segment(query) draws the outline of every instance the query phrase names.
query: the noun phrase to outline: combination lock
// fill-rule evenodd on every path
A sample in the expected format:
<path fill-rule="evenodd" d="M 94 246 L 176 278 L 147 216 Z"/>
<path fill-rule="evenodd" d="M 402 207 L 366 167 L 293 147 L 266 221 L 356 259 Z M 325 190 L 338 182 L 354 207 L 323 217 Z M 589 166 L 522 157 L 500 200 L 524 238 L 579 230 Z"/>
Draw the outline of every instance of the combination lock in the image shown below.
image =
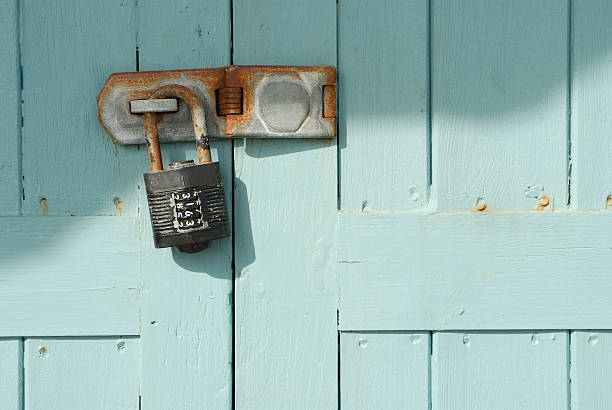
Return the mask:
<path fill-rule="evenodd" d="M 218 161 L 212 162 L 206 129 L 204 109 L 198 96 L 187 87 L 171 84 L 157 89 L 148 99 L 178 97 L 185 101 L 190 108 L 194 129 L 199 165 L 191 161 L 172 162 L 167 169 L 163 169 L 157 126 L 160 113 L 143 113 L 146 134 L 150 173 L 145 173 L 144 177 L 155 247 L 160 248 L 175 246 L 182 252 L 196 252 L 207 248 L 211 240 L 229 237 L 229 225 Z"/>

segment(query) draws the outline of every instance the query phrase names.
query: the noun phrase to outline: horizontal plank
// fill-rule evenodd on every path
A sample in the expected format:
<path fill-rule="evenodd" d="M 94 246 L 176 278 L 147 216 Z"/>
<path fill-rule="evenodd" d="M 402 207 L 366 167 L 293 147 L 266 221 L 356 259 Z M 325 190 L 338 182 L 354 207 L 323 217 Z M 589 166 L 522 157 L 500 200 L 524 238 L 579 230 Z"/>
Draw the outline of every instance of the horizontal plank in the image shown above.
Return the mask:
<path fill-rule="evenodd" d="M 612 212 L 541 212 L 417 214 L 339 214 L 337 238 L 340 293 L 340 330 L 495 329 L 610 329 L 612 310 L 610 267 L 612 263 Z"/>
<path fill-rule="evenodd" d="M 138 302 L 139 264 L 138 219 L 131 217 L 3 217 L 0 221 L 0 336 L 71 335 L 127 335 L 139 333 Z"/>

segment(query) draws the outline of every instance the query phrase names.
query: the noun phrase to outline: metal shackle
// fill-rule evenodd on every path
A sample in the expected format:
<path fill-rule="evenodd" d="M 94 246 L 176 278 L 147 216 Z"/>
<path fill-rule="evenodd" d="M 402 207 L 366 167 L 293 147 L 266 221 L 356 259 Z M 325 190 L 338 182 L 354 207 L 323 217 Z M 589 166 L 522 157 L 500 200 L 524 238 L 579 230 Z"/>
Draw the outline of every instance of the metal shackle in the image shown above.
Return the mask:
<path fill-rule="evenodd" d="M 175 97 L 183 100 L 189 107 L 192 118 L 199 164 L 212 163 L 209 142 L 209 137 L 207 132 L 205 111 L 202 103 L 197 94 L 190 89 L 184 86 L 176 84 L 170 84 L 161 87 L 151 93 L 148 99 L 159 99 Z M 155 172 L 163 171 L 163 165 L 157 125 L 161 118 L 161 114 L 145 112 L 143 116 L 150 171 Z"/>

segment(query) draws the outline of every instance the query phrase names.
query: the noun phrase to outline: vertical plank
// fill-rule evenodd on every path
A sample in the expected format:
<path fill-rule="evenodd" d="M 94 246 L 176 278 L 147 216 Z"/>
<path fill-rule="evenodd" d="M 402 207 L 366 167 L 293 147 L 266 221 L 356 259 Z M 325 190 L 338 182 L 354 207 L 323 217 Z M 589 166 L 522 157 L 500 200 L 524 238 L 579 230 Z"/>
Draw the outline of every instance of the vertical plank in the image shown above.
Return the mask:
<path fill-rule="evenodd" d="M 22 400 L 22 396 L 23 382 L 22 378 L 23 350 L 23 342 L 19 339 L 0 339 L 0 401 L 3 410 L 21 410 L 23 405 Z"/>
<path fill-rule="evenodd" d="M 16 215 L 20 213 L 21 193 L 21 187 L 20 183 L 21 175 L 21 106 L 20 57 L 19 34 L 19 11 L 18 0 L 3 1 L 0 7 L 0 36 L 2 43 L 0 50 L 0 107 L 0 143 L 2 147 L 0 151 L 0 184 L 3 188 L 3 192 L 0 198 L 0 215 Z"/>
<path fill-rule="evenodd" d="M 427 113 L 428 77 L 428 0 L 385 0 L 381 2 L 361 1 L 338 2 L 338 59 L 339 71 L 340 179 L 341 209 L 353 211 L 374 210 L 402 210 L 420 207 L 427 203 L 429 194 L 428 168 L 429 158 Z"/>
<path fill-rule="evenodd" d="M 235 391 L 236 409 L 284 409 L 292 405 L 302 408 L 337 409 L 337 288 L 332 261 L 334 229 L 337 206 L 337 153 L 335 141 L 245 140 L 235 142 L 235 253 L 236 257 L 235 312 Z M 258 2 L 234 0 L 234 27 L 233 64 L 308 65 L 334 65 L 336 60 L 336 3 L 332 1 L 267 0 Z"/>
<path fill-rule="evenodd" d="M 571 200 L 572 208 L 590 210 L 606 209 L 606 200 L 612 193 L 612 168 L 609 163 L 609 155 L 612 150 L 612 117 L 610 113 L 612 109 L 612 60 L 609 55 L 612 44 L 612 28 L 609 23 L 612 18 L 612 3 L 605 0 L 597 0 L 586 2 L 573 2 L 572 94 L 571 113 Z M 612 209 L 612 201 L 607 206 Z"/>
<path fill-rule="evenodd" d="M 465 1 L 433 0 L 432 55 L 432 142 L 433 182 L 437 195 L 437 207 L 441 210 L 471 210 L 484 203 L 489 210 L 538 209 L 538 199 L 544 195 L 550 197 L 555 208 L 564 208 L 567 202 L 568 74 L 568 0 Z"/>
<path fill-rule="evenodd" d="M 140 347 L 138 338 L 49 338 L 47 339 L 26 339 L 24 350 L 25 400 L 25 410 L 31 409 L 62 410 L 76 407 L 91 410 L 119 410 L 138 409 L 139 397 L 139 365 Z"/>
<path fill-rule="evenodd" d="M 116 147 L 98 122 L 96 97 L 110 72 L 131 71 L 135 68 L 135 33 L 134 0 L 87 1 L 73 0 L 50 2 L 43 0 L 27 0 L 22 3 L 23 118 L 23 165 L 25 197 L 22 213 L 29 215 L 101 215 L 136 214 L 140 177 L 137 166 L 145 155 L 135 147 Z"/>
<path fill-rule="evenodd" d="M 458 332 L 444 332 L 433 334 L 432 377 L 432 410 L 450 409 L 459 410 L 492 409 L 555 410 L 568 408 L 568 332 L 519 332 L 515 333 L 495 332 L 464 333 Z"/>
<path fill-rule="evenodd" d="M 142 330 L 142 407 L 148 409 L 198 409 L 202 408 L 231 409 L 232 373 L 232 238 L 213 242 L 210 248 L 195 254 L 185 254 L 169 249 L 154 249 L 146 199 L 143 191 L 141 202 L 142 257 Z M 230 1 L 204 2 L 193 0 L 174 2 L 157 0 L 138 3 L 139 27 L 140 70 L 150 70 L 224 66 L 230 64 L 231 35 L 230 30 Z M 220 162 L 228 209 L 231 216 L 232 148 L 230 141 L 213 141 L 212 146 L 213 159 Z M 181 143 L 162 146 L 164 164 L 177 160 L 196 159 L 195 143 Z M 147 165 L 143 156 L 140 171 L 146 171 Z"/>
<path fill-rule="evenodd" d="M 609 374 L 612 364 L 612 331 L 574 331 L 571 336 L 571 410 L 591 410 L 612 408 L 612 380 Z"/>
<path fill-rule="evenodd" d="M 340 408 L 349 410 L 402 409 L 425 410 L 429 409 L 429 379 L 430 337 L 429 333 L 341 333 L 340 348 L 341 377 L 340 386 L 341 395 Z"/>

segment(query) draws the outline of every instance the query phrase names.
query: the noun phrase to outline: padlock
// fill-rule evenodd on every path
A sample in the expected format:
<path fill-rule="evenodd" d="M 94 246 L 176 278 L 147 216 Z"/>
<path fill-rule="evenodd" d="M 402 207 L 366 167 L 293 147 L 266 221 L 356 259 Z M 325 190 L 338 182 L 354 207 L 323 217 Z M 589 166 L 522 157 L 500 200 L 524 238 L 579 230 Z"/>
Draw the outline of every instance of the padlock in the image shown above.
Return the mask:
<path fill-rule="evenodd" d="M 199 97 L 189 88 L 174 84 L 161 87 L 152 93 L 149 99 L 177 97 L 185 101 L 190 108 L 194 129 L 199 166 L 192 161 L 182 161 L 171 163 L 168 169 L 163 169 L 161 151 L 158 134 L 157 124 L 160 119 L 160 113 L 143 113 L 149 161 L 150 173 L 145 173 L 144 177 L 155 247 L 160 248 L 175 246 L 182 252 L 197 252 L 208 247 L 210 241 L 228 237 L 230 233 L 228 216 L 225 204 L 223 184 L 221 180 L 218 162 L 212 162 L 205 120 L 205 112 Z"/>

